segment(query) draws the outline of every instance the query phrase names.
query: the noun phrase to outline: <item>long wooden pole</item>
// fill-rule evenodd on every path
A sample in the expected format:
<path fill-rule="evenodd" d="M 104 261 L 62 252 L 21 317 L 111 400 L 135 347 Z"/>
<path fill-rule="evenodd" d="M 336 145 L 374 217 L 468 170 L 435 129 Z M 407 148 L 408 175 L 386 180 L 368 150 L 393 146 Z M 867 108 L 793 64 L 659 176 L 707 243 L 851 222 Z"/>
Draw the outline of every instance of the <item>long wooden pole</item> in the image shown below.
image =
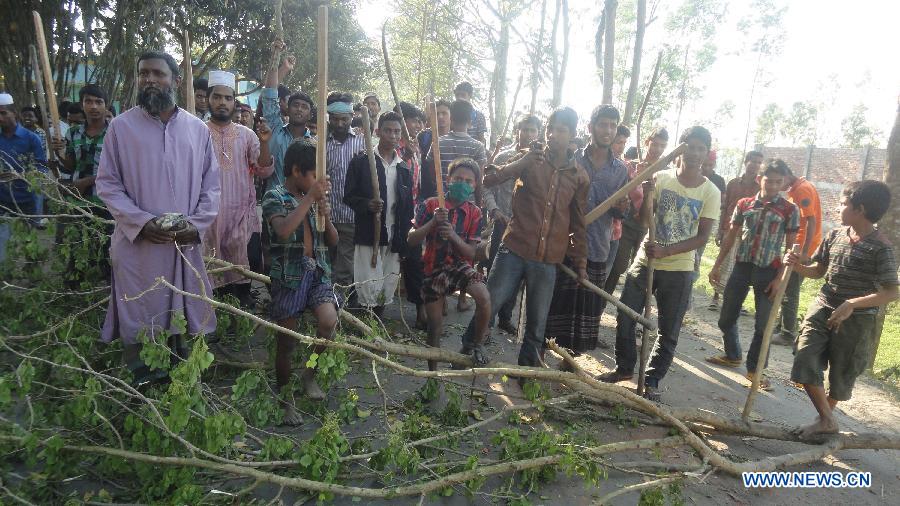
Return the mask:
<path fill-rule="evenodd" d="M 643 139 L 641 136 L 641 125 L 647 105 L 648 105 L 651 94 L 657 82 L 659 74 L 659 70 L 661 62 L 662 52 L 660 52 L 657 58 L 651 80 L 646 93 L 642 101 L 639 111 L 637 121 L 635 125 L 636 129 L 637 149 L 639 162 L 643 159 L 641 151 L 641 144 L 643 143 Z"/>
<path fill-rule="evenodd" d="M 604 214 L 619 201 L 624 198 L 639 185 L 648 180 L 657 172 L 666 168 L 675 158 L 683 153 L 686 149 L 687 145 L 682 143 L 670 152 L 646 168 L 606 200 L 600 204 L 587 214 L 585 218 L 586 224 L 590 224 Z"/>
<path fill-rule="evenodd" d="M 372 195 L 372 199 L 380 200 L 380 189 L 376 158 L 374 149 L 368 108 L 362 105 L 362 114 L 363 130 L 370 171 Z M 371 267 L 376 268 L 381 234 L 381 212 L 374 213 L 373 221 L 374 233 L 373 250 L 371 260 Z"/>
<path fill-rule="evenodd" d="M 54 84 L 47 46 L 41 16 L 37 11 L 33 11 L 33 17 L 37 42 L 38 50 L 44 81 L 46 85 L 45 89 L 47 97 L 47 103 L 51 117 L 53 129 L 47 132 L 60 142 L 62 140 L 61 126 Z"/>
<path fill-rule="evenodd" d="M 31 63 L 33 69 L 35 85 L 35 89 L 37 96 L 38 103 L 44 115 L 49 114 L 47 100 L 45 94 L 45 89 L 43 83 L 43 79 L 41 75 L 41 67 L 36 48 L 33 44 L 29 44 L 29 48 Z M 49 141 L 46 147 L 48 161 L 50 160 L 51 148 Z"/>
<path fill-rule="evenodd" d="M 190 39 L 189 30 L 185 29 L 183 36 L 183 68 L 184 74 L 182 83 L 182 87 L 184 96 L 184 109 L 192 114 L 196 113 L 195 97 L 193 87 L 193 75 Z"/>
<path fill-rule="evenodd" d="M 744 408 L 742 415 L 742 420 L 747 423 L 764 371 L 772 336 L 779 313 L 778 309 L 780 308 L 790 277 L 793 271 L 793 266 L 789 265 L 785 267 L 778 285 L 766 324 L 754 374 L 752 376 L 752 383 Z M 800 250 L 800 244 L 795 244 L 792 249 L 794 254 L 799 254 Z"/>
<path fill-rule="evenodd" d="M 328 6 L 320 5 L 317 12 L 317 44 L 318 66 L 318 101 L 320 109 L 317 119 L 317 154 L 316 177 L 319 181 L 324 180 L 326 176 L 326 151 L 327 135 L 326 114 L 328 67 Z M 319 210 L 316 222 L 318 232 L 324 232 L 325 228 L 324 217 Z"/>
<path fill-rule="evenodd" d="M 436 184 L 436 191 L 439 204 L 439 207 L 444 207 L 444 200 L 443 177 L 439 144 L 439 133 L 437 117 L 436 103 L 432 95 L 429 100 L 429 108 L 431 111 L 431 122 L 432 137 L 431 141 L 432 145 L 432 154 L 434 162 L 434 168 Z"/>
<path fill-rule="evenodd" d="M 652 330 L 656 330 L 656 324 L 647 317 L 636 312 L 614 296 L 603 290 L 585 278 L 581 283 L 584 287 L 605 299 L 644 327 Z M 578 274 L 564 264 L 557 264 L 560 270 L 574 279 L 578 280 Z"/>
<path fill-rule="evenodd" d="M 381 39 L 382 51 L 387 75 L 390 88 L 396 109 L 401 118 L 401 130 L 404 143 L 408 150 L 416 151 L 418 147 L 417 143 L 412 142 L 406 124 L 399 98 L 393 75 L 389 57 L 386 39 L 386 28 L 387 20 L 382 27 L 382 35 Z"/>
<path fill-rule="evenodd" d="M 646 369 L 651 347 L 651 336 L 649 327 L 644 327 L 642 331 L 640 356 L 639 371 L 637 390 L 637 395 L 643 395 L 645 388 Z M 654 277 L 654 259 L 648 255 L 646 267 L 647 271 L 644 311 L 644 319 L 650 319 Z M 643 199 L 650 199 L 647 205 L 649 206 L 649 223 L 647 239 L 648 244 L 653 244 L 655 240 L 656 225 L 655 221 L 655 203 L 653 199 L 653 195 L 645 195 Z"/>

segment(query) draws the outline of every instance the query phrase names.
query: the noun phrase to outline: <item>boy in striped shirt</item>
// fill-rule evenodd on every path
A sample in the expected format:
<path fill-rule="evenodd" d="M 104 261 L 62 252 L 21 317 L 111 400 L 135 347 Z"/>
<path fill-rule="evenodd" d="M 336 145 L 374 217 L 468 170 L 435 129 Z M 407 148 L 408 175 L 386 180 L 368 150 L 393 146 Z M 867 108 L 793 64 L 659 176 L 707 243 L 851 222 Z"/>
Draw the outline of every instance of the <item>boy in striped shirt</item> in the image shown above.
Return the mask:
<path fill-rule="evenodd" d="M 832 412 L 838 402 L 850 399 L 855 380 L 867 367 L 873 351 L 877 308 L 895 301 L 899 298 L 897 266 L 888 238 L 874 226 L 888 210 L 891 196 L 889 188 L 883 182 L 867 180 L 852 183 L 844 189 L 839 206 L 842 227 L 833 230 L 817 249 L 810 265 L 802 265 L 800 256 L 790 253 L 785 260 L 802 276 L 815 279 L 825 276 L 825 282 L 808 311 L 799 335 L 791 376 L 792 381 L 802 384 L 819 415 L 814 423 L 796 430 L 802 439 L 806 439 L 820 434 L 837 433 L 839 429 Z M 824 369 L 828 367 L 828 391 L 824 386 Z"/>

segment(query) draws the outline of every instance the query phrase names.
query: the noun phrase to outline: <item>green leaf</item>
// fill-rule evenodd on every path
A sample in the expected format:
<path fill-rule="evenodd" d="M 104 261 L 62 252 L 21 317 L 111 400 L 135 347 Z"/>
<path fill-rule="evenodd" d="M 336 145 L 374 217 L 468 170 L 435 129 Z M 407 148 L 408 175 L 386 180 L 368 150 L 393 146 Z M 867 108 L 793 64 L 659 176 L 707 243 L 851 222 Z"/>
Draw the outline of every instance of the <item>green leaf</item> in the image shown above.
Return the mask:
<path fill-rule="evenodd" d="M 301 466 L 305 467 L 309 467 L 309 466 L 312 462 L 312 458 L 309 454 L 305 454 L 300 458 L 299 462 Z"/>

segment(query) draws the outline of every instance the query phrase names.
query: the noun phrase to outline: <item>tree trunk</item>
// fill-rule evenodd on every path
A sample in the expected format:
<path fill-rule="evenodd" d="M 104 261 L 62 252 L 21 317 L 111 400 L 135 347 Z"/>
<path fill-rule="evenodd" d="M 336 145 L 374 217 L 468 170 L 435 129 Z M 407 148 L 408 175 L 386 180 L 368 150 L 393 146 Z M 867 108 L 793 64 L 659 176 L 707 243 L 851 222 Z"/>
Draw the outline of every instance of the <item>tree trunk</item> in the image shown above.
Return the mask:
<path fill-rule="evenodd" d="M 569 49 L 569 34 L 570 28 L 568 8 L 568 0 L 561 0 L 557 6 L 557 20 L 561 11 L 563 23 L 562 36 L 562 52 L 561 59 L 558 66 L 554 65 L 552 107 L 557 108 L 562 102 L 562 95 L 567 66 Z M 557 58 L 554 53 L 554 64 L 556 64 Z"/>
<path fill-rule="evenodd" d="M 631 124 L 631 120 L 634 113 L 634 108 L 640 77 L 640 73 L 643 41 L 646 28 L 646 0 L 637 0 L 637 17 L 633 56 L 632 68 L 623 116 L 623 123 L 627 124 Z M 639 145 L 642 140 L 637 139 Z"/>
<path fill-rule="evenodd" d="M 900 250 L 900 101 L 898 101 L 897 113 L 887 146 L 887 154 L 883 177 L 883 181 L 887 184 L 891 191 L 892 196 L 890 208 L 879 223 L 878 228 L 890 240 L 895 252 Z M 869 369 L 873 366 L 883 328 L 886 308 L 881 307 L 876 318 L 875 341 L 869 363 Z"/>
<path fill-rule="evenodd" d="M 602 104 L 611 104 L 614 80 L 614 76 L 613 72 L 615 57 L 615 20 L 616 16 L 617 0 L 606 0 L 605 5 L 605 38 L 603 78 L 603 85 Z"/>
<path fill-rule="evenodd" d="M 549 50 L 551 58 L 551 74 L 553 94 L 551 102 L 551 106 L 555 108 L 558 105 L 554 102 L 556 99 L 556 94 L 555 90 L 556 86 L 556 79 L 559 72 L 559 63 L 560 57 L 557 44 L 558 44 L 558 36 L 561 5 L 561 0 L 556 0 L 556 4 L 550 38 L 550 48 Z"/>
<path fill-rule="evenodd" d="M 507 78 L 510 29 L 510 19 L 508 13 L 504 13 L 500 21 L 500 30 L 497 45 L 494 52 L 495 62 L 495 67 L 493 75 L 493 87 L 494 91 L 493 102 L 493 112 L 491 124 L 491 132 L 490 141 L 488 145 L 489 148 L 494 145 L 497 136 L 502 128 L 506 118 L 506 113 Z"/>
<path fill-rule="evenodd" d="M 543 47 L 545 30 L 546 8 L 547 0 L 542 0 L 541 7 L 541 21 L 537 45 L 532 53 L 531 95 L 530 107 L 529 111 L 533 114 L 536 109 L 537 94 L 540 83 L 540 70 L 541 58 L 543 54 Z"/>
<path fill-rule="evenodd" d="M 685 48 L 683 63 L 682 67 L 683 69 L 683 75 L 681 85 L 681 89 L 679 93 L 679 102 L 676 123 L 675 133 L 679 136 L 680 128 L 680 124 L 683 108 L 686 98 L 687 84 L 690 77 L 688 67 L 689 54 L 691 43 L 690 41 Z"/>

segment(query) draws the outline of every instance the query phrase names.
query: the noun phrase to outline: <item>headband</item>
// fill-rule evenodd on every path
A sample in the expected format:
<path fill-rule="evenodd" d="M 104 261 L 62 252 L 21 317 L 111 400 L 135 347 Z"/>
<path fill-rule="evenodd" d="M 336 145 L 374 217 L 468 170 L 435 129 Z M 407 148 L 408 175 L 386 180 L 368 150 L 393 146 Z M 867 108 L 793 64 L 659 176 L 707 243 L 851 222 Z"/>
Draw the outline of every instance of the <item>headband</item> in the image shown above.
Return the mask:
<path fill-rule="evenodd" d="M 341 101 L 337 101 L 327 105 L 327 112 L 331 114 L 352 114 L 353 112 L 352 105 L 346 102 Z"/>

